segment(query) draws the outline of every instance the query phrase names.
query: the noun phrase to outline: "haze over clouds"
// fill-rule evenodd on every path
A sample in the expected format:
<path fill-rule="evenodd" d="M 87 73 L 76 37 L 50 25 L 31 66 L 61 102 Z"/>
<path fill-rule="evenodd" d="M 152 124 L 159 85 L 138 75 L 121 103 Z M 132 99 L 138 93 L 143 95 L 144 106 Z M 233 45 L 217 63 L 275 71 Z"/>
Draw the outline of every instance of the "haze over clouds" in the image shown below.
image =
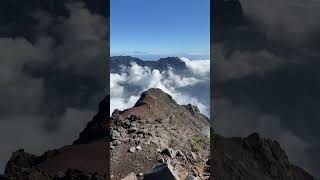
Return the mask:
<path fill-rule="evenodd" d="M 0 171 L 3 171 L 5 165 L 12 153 L 20 148 L 24 148 L 27 152 L 39 154 L 45 150 L 55 148 L 72 143 L 86 124 L 93 116 L 98 109 L 98 103 L 105 95 L 104 89 L 106 84 L 105 76 L 106 70 L 104 59 L 106 58 L 106 34 L 106 12 L 101 12 L 101 3 L 81 1 L 55 1 L 49 5 L 47 1 L 30 1 L 17 4 L 13 1 L 3 1 L 3 6 L 0 7 L 1 17 L 0 22 L 1 26 L 0 31 L 1 36 L 0 41 L 1 56 L 0 67 L 0 96 L 1 100 L 0 107 Z"/>
<path fill-rule="evenodd" d="M 210 113 L 209 108 L 209 99 L 202 94 L 209 94 L 209 84 L 210 60 L 190 60 L 186 58 L 181 58 L 186 64 L 188 68 L 187 72 L 182 73 L 178 73 L 171 67 L 166 70 L 161 71 L 157 69 L 151 69 L 147 66 L 143 67 L 135 63 L 131 63 L 129 67 L 122 66 L 121 72 L 115 73 L 111 73 L 110 78 L 110 87 L 111 103 L 110 112 L 112 113 L 114 109 L 118 109 L 123 110 L 127 108 L 132 107 L 139 98 L 142 92 L 151 88 L 159 88 L 170 95 L 180 104 L 188 104 L 190 103 L 197 106 L 201 112 L 209 116 Z"/>
<path fill-rule="evenodd" d="M 319 119 L 320 115 L 318 109 L 320 100 L 319 91 L 320 77 L 319 70 L 320 66 L 319 59 L 319 32 L 320 24 L 316 20 L 319 15 L 319 1 L 260 0 L 254 1 L 240 0 L 241 4 L 236 1 L 229 1 L 235 4 L 222 7 L 224 1 L 219 1 L 221 11 L 213 9 L 213 19 L 217 24 L 213 36 L 215 40 L 211 54 L 214 59 L 213 70 L 214 78 L 213 99 L 215 126 L 216 131 L 226 136 L 246 136 L 254 132 L 258 132 L 267 137 L 278 140 L 287 153 L 291 161 L 316 176 L 320 176 L 319 172 L 320 166 L 320 158 L 317 152 L 320 148 Z M 214 12 L 221 12 L 215 15 Z"/>

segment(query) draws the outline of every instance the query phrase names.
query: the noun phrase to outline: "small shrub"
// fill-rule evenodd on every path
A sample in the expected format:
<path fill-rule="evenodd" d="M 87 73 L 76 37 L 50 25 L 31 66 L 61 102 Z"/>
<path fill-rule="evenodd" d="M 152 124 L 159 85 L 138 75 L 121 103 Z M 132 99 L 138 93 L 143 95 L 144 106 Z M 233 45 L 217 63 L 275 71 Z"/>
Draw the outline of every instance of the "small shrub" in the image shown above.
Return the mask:
<path fill-rule="evenodd" d="M 204 136 L 193 136 L 192 139 L 193 144 L 199 147 L 204 148 L 208 147 L 210 143 L 210 139 L 208 137 Z"/>

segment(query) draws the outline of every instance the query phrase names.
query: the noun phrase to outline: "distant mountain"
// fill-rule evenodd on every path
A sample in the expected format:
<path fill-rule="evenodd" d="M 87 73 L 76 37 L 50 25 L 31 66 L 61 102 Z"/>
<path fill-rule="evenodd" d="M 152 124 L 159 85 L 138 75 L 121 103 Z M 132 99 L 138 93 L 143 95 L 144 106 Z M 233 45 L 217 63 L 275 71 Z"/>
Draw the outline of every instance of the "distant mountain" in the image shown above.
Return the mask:
<path fill-rule="evenodd" d="M 160 58 L 159 60 L 155 61 L 145 61 L 138 58 L 133 57 L 129 56 L 112 56 L 110 59 L 110 69 L 111 73 L 116 73 L 120 72 L 121 68 L 121 64 L 123 66 L 129 66 L 132 64 L 130 63 L 135 63 L 139 65 L 140 66 L 147 66 L 151 69 L 157 69 L 161 71 L 167 70 L 170 66 L 171 67 L 176 71 L 183 71 L 188 70 L 184 61 L 177 57 L 172 57 Z"/>

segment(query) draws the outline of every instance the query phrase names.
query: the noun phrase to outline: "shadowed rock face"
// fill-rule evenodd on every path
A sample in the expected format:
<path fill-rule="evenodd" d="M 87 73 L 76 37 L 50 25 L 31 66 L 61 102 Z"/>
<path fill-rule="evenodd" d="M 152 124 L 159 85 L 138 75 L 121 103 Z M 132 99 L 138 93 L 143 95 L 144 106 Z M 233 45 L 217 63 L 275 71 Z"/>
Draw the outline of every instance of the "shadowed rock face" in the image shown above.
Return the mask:
<path fill-rule="evenodd" d="M 110 110 L 109 109 L 109 98 L 105 98 L 100 102 L 99 107 L 99 112 L 94 116 L 93 120 L 89 122 L 84 130 L 80 133 L 79 137 L 75 142 L 74 140 L 74 144 L 86 144 L 99 139 L 107 138 L 110 134 L 109 128 L 110 130 L 109 121 L 109 117 L 108 115 Z"/>
<path fill-rule="evenodd" d="M 59 180 L 72 179 L 106 179 L 109 177 L 109 159 L 108 161 L 109 153 L 109 142 L 108 138 L 110 134 L 109 131 L 109 101 L 107 97 L 100 102 L 99 111 L 95 116 L 91 122 L 89 122 L 87 126 L 73 145 L 68 145 L 58 149 L 47 151 L 42 156 L 37 156 L 24 152 L 24 150 L 19 150 L 14 152 L 6 167 L 4 176 L 0 177 L 1 180 L 18 180 L 22 179 L 39 180 L 48 180 L 55 179 Z"/>
<path fill-rule="evenodd" d="M 241 180 L 257 180 L 255 179 L 264 180 L 313 180 L 314 178 L 309 174 L 300 168 L 295 166 L 290 163 L 286 154 L 281 148 L 278 142 L 268 139 L 263 139 L 256 133 L 255 133 L 245 138 L 225 138 L 215 134 L 212 134 L 211 158 L 210 162 L 211 170 L 211 178 L 216 179 Z"/>

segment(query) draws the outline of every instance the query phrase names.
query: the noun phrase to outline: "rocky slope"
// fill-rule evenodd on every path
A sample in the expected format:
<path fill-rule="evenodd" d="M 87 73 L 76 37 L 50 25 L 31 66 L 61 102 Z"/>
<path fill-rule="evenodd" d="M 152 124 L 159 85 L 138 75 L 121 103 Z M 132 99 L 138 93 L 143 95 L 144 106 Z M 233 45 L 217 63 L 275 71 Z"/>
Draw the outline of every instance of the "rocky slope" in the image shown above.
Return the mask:
<path fill-rule="evenodd" d="M 1 180 L 49 180 L 55 179 L 56 180 L 82 179 L 87 180 L 87 179 L 98 180 L 108 179 L 109 175 L 109 150 L 109 125 L 108 115 L 109 113 L 109 102 L 105 98 L 100 104 L 98 113 L 97 114 L 80 135 L 78 139 L 72 145 L 68 145 L 58 149 L 48 151 L 43 154 L 44 155 L 38 156 L 27 153 L 22 149 L 13 153 L 11 158 L 7 164 L 4 175 L 0 177 Z"/>
<path fill-rule="evenodd" d="M 245 180 L 313 180 L 314 178 L 309 174 L 300 168 L 295 166 L 290 163 L 286 154 L 281 148 L 278 142 L 260 137 L 258 133 L 254 133 L 245 138 L 225 138 L 215 134 L 212 134 L 211 151 L 211 158 L 210 162 L 211 168 L 211 179 Z"/>
<path fill-rule="evenodd" d="M 100 104 L 98 113 L 82 132 L 77 140 L 73 144 L 57 149 L 48 151 L 39 157 L 20 150 L 14 152 L 6 167 L 4 175 L 0 176 L 0 180 L 52 180 L 83 179 L 87 180 L 118 179 L 130 180 L 139 179 L 151 180 L 164 179 L 205 179 L 209 179 L 248 180 L 314 180 L 312 176 L 300 168 L 290 164 L 287 156 L 278 143 L 269 139 L 264 139 L 255 133 L 245 138 L 227 138 L 211 133 L 211 139 L 208 138 L 209 130 L 209 119 L 200 113 L 197 107 L 190 105 L 180 105 L 169 95 L 158 89 L 150 89 L 142 94 L 134 107 L 121 111 L 117 110 L 109 117 L 109 103 L 105 98 Z M 211 146 L 210 159 L 209 157 L 209 144 L 211 140 Z"/>
<path fill-rule="evenodd" d="M 167 174 L 161 171 L 167 171 L 170 177 L 164 176 L 169 179 L 176 177 L 183 179 L 188 175 L 198 176 L 204 179 L 209 179 L 209 170 L 207 164 L 209 152 L 209 119 L 205 116 L 201 114 L 197 107 L 190 105 L 178 105 L 173 98 L 159 89 L 150 89 L 142 94 L 140 99 L 137 102 L 134 107 L 123 111 L 116 111 L 112 114 L 111 121 L 111 130 L 112 134 L 111 149 L 111 173 L 112 179 L 122 179 L 126 175 L 132 173 L 137 174 L 142 173 L 140 178 L 149 179 L 159 178 Z"/>

